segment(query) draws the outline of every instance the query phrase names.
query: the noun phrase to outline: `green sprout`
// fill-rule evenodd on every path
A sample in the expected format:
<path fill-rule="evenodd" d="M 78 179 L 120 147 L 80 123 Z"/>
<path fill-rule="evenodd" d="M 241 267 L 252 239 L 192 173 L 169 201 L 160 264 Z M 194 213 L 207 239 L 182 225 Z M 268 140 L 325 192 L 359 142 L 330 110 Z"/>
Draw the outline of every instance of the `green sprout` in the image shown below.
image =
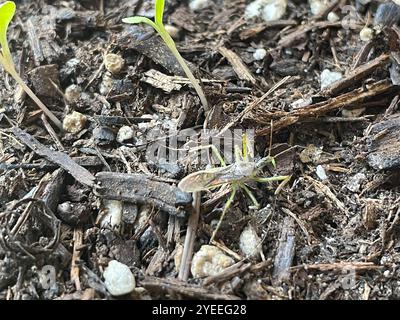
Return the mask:
<path fill-rule="evenodd" d="M 16 4 L 12 1 L 7 1 L 0 5 L 0 45 L 1 49 L 0 54 L 0 63 L 3 67 L 15 80 L 23 89 L 30 97 L 40 108 L 52 121 L 56 126 L 62 129 L 62 124 L 55 116 L 41 101 L 25 83 L 20 76 L 16 70 L 8 44 L 7 37 L 7 30 L 10 23 L 14 15 L 16 10 Z"/>
<path fill-rule="evenodd" d="M 122 19 L 123 23 L 133 24 L 137 24 L 144 23 L 154 28 L 161 37 L 167 46 L 173 54 L 184 71 L 191 83 L 195 89 L 200 99 L 205 111 L 208 111 L 208 105 L 207 100 L 203 91 L 201 87 L 177 49 L 174 41 L 165 28 L 163 22 L 163 14 L 164 10 L 165 2 L 164 0 L 155 0 L 155 17 L 154 21 L 142 16 L 136 16 Z"/>

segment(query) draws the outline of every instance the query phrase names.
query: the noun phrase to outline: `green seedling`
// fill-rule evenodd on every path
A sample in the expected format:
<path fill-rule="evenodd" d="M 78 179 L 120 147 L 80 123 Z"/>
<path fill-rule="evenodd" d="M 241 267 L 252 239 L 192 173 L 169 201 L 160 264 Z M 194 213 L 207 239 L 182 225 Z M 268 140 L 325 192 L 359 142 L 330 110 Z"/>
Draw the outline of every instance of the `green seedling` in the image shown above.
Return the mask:
<path fill-rule="evenodd" d="M 177 49 L 174 41 L 165 28 L 163 22 L 163 17 L 165 2 L 164 0 L 155 0 L 155 17 L 154 21 L 142 16 L 136 16 L 122 19 L 123 23 L 133 24 L 137 24 L 144 23 L 154 28 L 163 40 L 167 46 L 173 54 L 184 71 L 191 83 L 195 89 L 200 99 L 205 111 L 208 111 L 208 105 L 207 100 L 203 91 L 201 87 Z"/>
<path fill-rule="evenodd" d="M 14 79 L 23 89 L 29 96 L 40 108 L 51 120 L 56 126 L 62 129 L 62 124 L 55 116 L 41 101 L 25 83 L 21 78 L 16 69 L 14 65 L 13 61 L 8 44 L 7 37 L 7 30 L 10 23 L 14 15 L 16 10 L 16 4 L 12 1 L 7 1 L 0 5 L 0 44 L 1 48 L 0 57 L 0 63 L 3 67 Z"/>
<path fill-rule="evenodd" d="M 196 148 L 199 149 L 210 148 L 223 166 L 199 171 L 190 174 L 181 180 L 178 185 L 181 190 L 187 192 L 198 192 L 208 190 L 219 187 L 224 187 L 229 186 L 231 190 L 230 196 L 225 204 L 224 208 L 216 228 L 213 233 L 209 243 L 213 243 L 216 235 L 220 227 L 226 213 L 233 202 L 236 192 L 241 188 L 248 196 L 253 204 L 252 208 L 259 208 L 259 204 L 256 198 L 250 190 L 247 184 L 255 182 L 268 183 L 275 181 L 282 181 L 280 186 L 276 189 L 276 193 L 290 180 L 290 176 L 280 176 L 264 177 L 258 176 L 266 165 L 271 164 L 275 167 L 275 161 L 274 157 L 270 156 L 265 157 L 256 162 L 251 160 L 247 150 L 247 137 L 243 134 L 242 145 L 242 150 L 235 145 L 235 163 L 227 165 L 216 147 L 212 145 Z"/>

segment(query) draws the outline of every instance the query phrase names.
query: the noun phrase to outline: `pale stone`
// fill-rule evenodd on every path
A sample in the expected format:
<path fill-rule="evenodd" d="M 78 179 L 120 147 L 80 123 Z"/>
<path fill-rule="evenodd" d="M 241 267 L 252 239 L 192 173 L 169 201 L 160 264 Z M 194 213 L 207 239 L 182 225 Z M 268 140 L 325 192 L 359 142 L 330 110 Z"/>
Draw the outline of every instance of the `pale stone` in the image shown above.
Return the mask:
<path fill-rule="evenodd" d="M 242 232 L 240 236 L 239 242 L 239 246 L 243 254 L 247 257 L 251 258 L 255 258 L 260 254 L 261 246 L 261 240 L 252 226 L 248 225 Z"/>
<path fill-rule="evenodd" d="M 331 11 L 332 12 L 329 12 L 327 16 L 327 20 L 330 22 L 336 22 L 340 20 L 340 18 L 336 13 Z"/>
<path fill-rule="evenodd" d="M 109 261 L 109 263 L 103 274 L 105 280 L 104 282 L 107 289 L 111 295 L 115 296 L 119 296 L 127 294 L 131 292 L 135 289 L 136 284 L 134 276 L 130 270 L 129 267 L 115 260 Z"/>
<path fill-rule="evenodd" d="M 373 29 L 372 29 L 368 27 L 364 27 L 360 32 L 360 39 L 365 42 L 367 42 L 373 39 L 374 33 Z"/>
<path fill-rule="evenodd" d="M 287 0 L 256 0 L 247 5 L 245 11 L 245 19 L 249 19 L 261 16 L 265 22 L 274 21 L 281 19 L 286 12 L 287 6 Z"/>
<path fill-rule="evenodd" d="M 208 0 L 192 0 L 189 4 L 189 8 L 194 11 L 199 11 L 204 9 L 210 6 L 210 1 Z"/>
<path fill-rule="evenodd" d="M 71 133 L 75 133 L 73 134 L 80 132 L 85 126 L 87 120 L 86 116 L 78 112 L 75 111 L 70 114 L 65 116 L 64 120 L 63 121 L 63 129 L 68 132 Z"/>
<path fill-rule="evenodd" d="M 329 3 L 329 1 L 325 0 L 310 0 L 308 1 L 310 6 L 311 12 L 313 15 L 317 15 L 323 12 L 328 7 Z"/>
<path fill-rule="evenodd" d="M 180 29 L 174 26 L 170 25 L 165 25 L 165 28 L 166 30 L 169 34 L 174 40 L 178 40 L 179 38 L 180 33 Z"/>
<path fill-rule="evenodd" d="M 69 86 L 68 86 L 65 91 L 65 93 L 64 95 L 67 102 L 71 104 L 78 102 L 81 96 L 81 92 L 82 92 L 80 87 L 74 84 Z"/>
<path fill-rule="evenodd" d="M 234 260 L 230 257 L 226 255 L 223 251 L 216 247 L 211 245 L 203 245 L 198 252 L 196 252 L 192 260 L 192 264 L 191 269 L 192 275 L 196 278 L 200 278 L 210 276 L 214 276 L 218 274 L 230 266 L 234 264 Z"/>
<path fill-rule="evenodd" d="M 123 143 L 125 141 L 130 140 L 133 138 L 134 134 L 134 130 L 129 126 L 122 126 L 119 130 L 117 136 L 117 140 L 119 143 Z"/>
<path fill-rule="evenodd" d="M 283 17 L 286 12 L 287 6 L 287 0 L 270 0 L 264 7 L 262 13 L 262 17 L 265 22 L 275 21 L 280 19 Z"/>
<path fill-rule="evenodd" d="M 335 82 L 341 79 L 342 78 L 342 74 L 339 72 L 333 72 L 327 69 L 326 69 L 322 71 L 320 80 L 321 82 L 321 90 L 322 90 L 328 87 Z"/>
<path fill-rule="evenodd" d="M 319 164 L 316 168 L 316 173 L 319 179 L 323 181 L 328 179 L 328 177 L 327 177 L 325 169 L 320 165 Z"/>
<path fill-rule="evenodd" d="M 110 200 L 104 199 L 103 202 L 105 213 L 100 222 L 101 227 L 106 228 L 110 228 L 114 230 L 118 231 L 121 229 L 122 223 L 123 205 L 122 201 L 116 200 Z"/>
<path fill-rule="evenodd" d="M 267 51 L 266 50 L 262 48 L 259 48 L 254 52 L 253 57 L 255 60 L 263 60 L 267 53 Z"/>
<path fill-rule="evenodd" d="M 104 64 L 106 69 L 113 74 L 117 74 L 123 69 L 125 62 L 123 58 L 119 55 L 111 53 L 107 54 L 106 54 L 104 58 Z"/>

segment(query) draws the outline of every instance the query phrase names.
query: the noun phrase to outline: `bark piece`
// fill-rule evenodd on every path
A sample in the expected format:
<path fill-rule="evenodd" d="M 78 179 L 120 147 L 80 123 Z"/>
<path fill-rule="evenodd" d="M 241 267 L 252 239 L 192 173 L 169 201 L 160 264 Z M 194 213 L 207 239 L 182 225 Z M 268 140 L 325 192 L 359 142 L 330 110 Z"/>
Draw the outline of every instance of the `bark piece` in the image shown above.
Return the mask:
<path fill-rule="evenodd" d="M 400 166 L 400 139 L 399 135 L 400 125 L 400 114 L 395 114 L 380 122 L 374 124 L 370 131 L 368 141 L 368 149 L 369 153 L 366 158 L 369 165 L 375 169 L 380 170 L 384 170 L 396 168 Z"/>
<path fill-rule="evenodd" d="M 79 165 L 74 161 L 66 154 L 61 152 L 52 150 L 47 147 L 43 145 L 32 136 L 20 128 L 14 127 L 13 130 L 14 135 L 23 143 L 39 155 L 42 156 L 48 160 L 57 164 L 64 169 L 75 178 L 75 179 L 83 184 L 90 186 L 93 186 L 95 178 L 88 170 Z"/>
<path fill-rule="evenodd" d="M 174 56 L 158 35 L 154 34 L 149 34 L 149 39 L 144 34 L 151 29 L 145 29 L 140 26 L 125 26 L 124 30 L 119 34 L 117 39 L 118 45 L 125 49 L 134 49 L 162 66 L 170 72 L 177 75 L 183 76 L 185 75 L 181 67 Z"/>
<path fill-rule="evenodd" d="M 192 199 L 191 195 L 182 191 L 178 188 L 167 183 L 155 180 L 157 178 L 141 174 L 129 174 L 106 172 L 99 172 L 96 176 L 97 183 L 94 189 L 94 193 L 98 196 L 105 199 L 131 202 L 141 204 L 149 204 L 160 210 L 162 210 L 170 214 L 181 216 L 185 215 L 185 208 L 190 206 Z"/>
<path fill-rule="evenodd" d="M 232 66 L 239 79 L 250 82 L 250 83 L 255 84 L 256 80 L 242 60 L 236 53 L 229 49 L 225 47 L 220 47 L 218 50 L 222 56 L 224 56 Z"/>
<path fill-rule="evenodd" d="M 59 80 L 59 71 L 57 65 L 53 64 L 54 65 L 50 65 L 40 66 L 34 69 L 29 72 L 29 76 L 34 88 L 37 95 L 42 96 L 55 98 L 60 96 L 55 87 L 54 84 L 59 88 L 61 87 Z"/>
<path fill-rule="evenodd" d="M 313 119 L 316 119 L 325 114 L 332 111 L 339 110 L 345 106 L 354 105 L 365 103 L 365 100 L 373 98 L 383 94 L 388 93 L 394 88 L 388 81 L 384 80 L 366 86 L 367 91 L 363 88 L 359 88 L 347 93 L 342 94 L 338 96 L 322 102 L 312 104 L 302 108 L 296 109 L 290 112 L 275 112 L 273 115 L 267 114 L 262 110 L 254 110 L 249 114 L 248 118 L 256 121 L 261 124 L 269 124 L 271 120 L 274 120 L 273 129 L 275 132 L 299 122 L 309 121 Z M 267 127 L 256 130 L 256 135 L 261 136 L 270 134 L 271 128 Z"/>
<path fill-rule="evenodd" d="M 385 65 L 390 61 L 390 55 L 384 54 L 371 61 L 358 67 L 351 71 L 343 78 L 335 82 L 323 91 L 323 95 L 324 94 L 328 96 L 332 96 L 348 88 L 353 86 L 359 81 L 365 78 L 376 70 L 376 69 Z"/>
<path fill-rule="evenodd" d="M 287 279 L 290 275 L 290 268 L 292 264 L 295 251 L 295 238 L 294 219 L 290 217 L 286 217 L 283 224 L 280 237 L 276 256 L 275 257 L 273 276 L 274 280 L 278 284 Z"/>

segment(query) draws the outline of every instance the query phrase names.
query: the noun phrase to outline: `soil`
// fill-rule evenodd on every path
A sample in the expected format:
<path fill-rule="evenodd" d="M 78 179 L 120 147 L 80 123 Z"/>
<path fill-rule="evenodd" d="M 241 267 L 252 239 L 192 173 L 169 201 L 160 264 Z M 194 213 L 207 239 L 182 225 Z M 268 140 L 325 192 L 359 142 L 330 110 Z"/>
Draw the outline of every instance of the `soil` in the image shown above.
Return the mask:
<path fill-rule="evenodd" d="M 2 68 L 0 80 L 0 299 L 324 299 L 400 299 L 400 197 L 398 168 L 400 164 L 398 66 L 400 62 L 398 17 L 390 17 L 368 42 L 360 40 L 360 31 L 366 26 L 373 28 L 378 5 L 385 1 L 372 1 L 367 5 L 344 0 L 330 2 L 332 6 L 317 15 L 312 15 L 307 1 L 289 0 L 285 15 L 278 21 L 265 23 L 261 18 L 244 19 L 246 0 L 210 1 L 209 7 L 193 13 L 186 1 L 167 1 L 163 22 L 174 27 L 177 47 L 196 76 L 202 78 L 202 86 L 209 102 L 210 112 L 205 111 L 176 60 L 150 27 L 125 25 L 121 21 L 124 17 L 136 15 L 153 16 L 153 1 L 130 0 L 34 1 L 16 1 L 18 10 L 8 31 L 11 52 L 20 75 L 61 122 L 75 110 L 84 116 L 63 133 L 48 120 Z M 195 204 L 192 209 L 191 197 L 176 186 L 188 174 L 207 168 L 205 164 L 182 156 L 176 162 L 162 162 L 166 155 L 158 154 L 158 162 L 146 157 L 146 152 L 161 136 L 171 135 L 171 125 L 182 135 L 186 131 L 201 133 L 203 127 L 228 132 L 232 129 L 254 129 L 254 161 L 268 155 L 275 156 L 276 166 L 269 165 L 259 173 L 263 176 L 287 175 L 291 178 L 285 185 L 250 182 L 249 186 L 260 205 L 257 209 L 246 194 L 238 190 L 213 243 L 235 264 L 221 271 L 197 278 L 185 266 L 192 256 L 186 242 L 192 243 L 194 254 L 209 241 L 229 194 L 231 183 L 193 195 Z M 117 260 L 130 268 L 136 279 L 136 290 L 121 297 L 112 297 L 104 283 L 103 273 L 110 260 Z M 250 228 L 261 244 L 258 254 L 246 256 L 241 246 L 242 232 Z M 341 73 L 341 80 L 321 89 L 321 74 L 326 69 Z M 112 226 L 104 222 L 115 204 L 122 213 L 122 222 Z M 123 59 L 124 65 L 111 71 L 105 57 L 112 53 Z M 264 59 L 256 60 L 252 54 L 261 47 L 267 51 Z M 330 10 L 338 15 L 339 21 L 327 21 Z M 175 148 L 186 148 L 192 145 L 181 139 Z"/>

